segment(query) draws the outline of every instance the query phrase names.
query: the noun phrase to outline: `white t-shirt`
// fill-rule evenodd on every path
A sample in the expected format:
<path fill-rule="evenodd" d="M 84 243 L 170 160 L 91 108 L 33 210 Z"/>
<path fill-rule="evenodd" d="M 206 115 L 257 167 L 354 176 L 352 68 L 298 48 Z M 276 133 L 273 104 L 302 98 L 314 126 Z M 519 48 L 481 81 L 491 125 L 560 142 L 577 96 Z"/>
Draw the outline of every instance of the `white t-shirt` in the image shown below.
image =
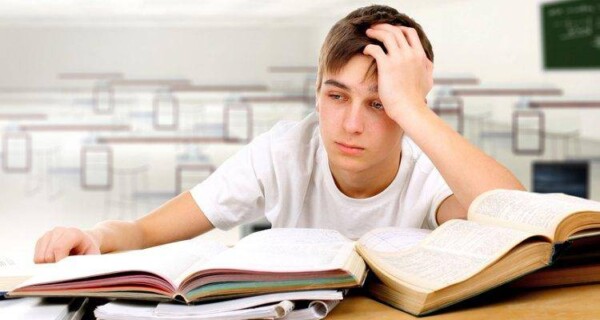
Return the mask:
<path fill-rule="evenodd" d="M 437 227 L 435 216 L 438 207 L 452 192 L 438 171 L 427 157 L 406 134 L 402 140 L 402 152 L 399 170 L 394 180 L 385 190 L 370 198 L 356 199 L 344 195 L 336 186 L 329 167 L 327 155 L 321 140 L 317 114 L 313 113 L 298 122 L 287 121 L 278 123 L 269 131 L 259 136 L 226 161 L 210 176 L 191 190 L 191 194 L 200 208 L 215 227 L 226 230 L 238 225 L 252 221 L 264 216 L 270 221 L 273 227 L 299 227 L 335 229 L 351 239 L 356 239 L 374 228 L 395 226 L 432 229 Z"/>

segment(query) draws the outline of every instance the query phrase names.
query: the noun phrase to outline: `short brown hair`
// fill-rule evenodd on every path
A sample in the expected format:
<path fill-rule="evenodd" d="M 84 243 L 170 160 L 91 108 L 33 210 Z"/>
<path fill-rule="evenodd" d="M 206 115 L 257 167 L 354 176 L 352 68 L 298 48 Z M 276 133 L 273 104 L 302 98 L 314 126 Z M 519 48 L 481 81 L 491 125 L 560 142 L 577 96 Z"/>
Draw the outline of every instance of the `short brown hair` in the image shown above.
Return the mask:
<path fill-rule="evenodd" d="M 363 52 L 364 48 L 369 44 L 376 44 L 382 47 L 383 50 L 387 52 L 385 46 L 380 42 L 367 36 L 365 31 L 374 24 L 385 23 L 393 25 L 399 25 L 414 28 L 417 32 L 426 55 L 429 60 L 433 62 L 434 58 L 432 47 L 427 37 L 419 24 L 405 14 L 400 13 L 395 9 L 388 6 L 380 5 L 372 5 L 355 10 L 339 21 L 332 27 L 325 39 L 320 52 L 316 88 L 318 92 L 321 88 L 321 84 L 324 72 L 332 73 L 336 73 L 342 69 L 352 57 Z M 369 74 L 375 73 L 376 67 L 375 60 L 369 69 Z"/>

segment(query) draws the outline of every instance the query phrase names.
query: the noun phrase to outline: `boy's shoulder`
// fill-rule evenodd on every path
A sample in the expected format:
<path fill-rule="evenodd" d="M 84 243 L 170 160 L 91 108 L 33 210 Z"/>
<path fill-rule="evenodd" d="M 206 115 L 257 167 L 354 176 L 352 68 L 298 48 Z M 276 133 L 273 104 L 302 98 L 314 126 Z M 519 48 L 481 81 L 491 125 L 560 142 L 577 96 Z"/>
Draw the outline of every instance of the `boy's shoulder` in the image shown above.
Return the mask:
<path fill-rule="evenodd" d="M 255 163 L 256 166 L 261 168 L 265 172 L 269 172 L 274 173 L 279 176 L 293 176 L 297 175 L 302 176 L 309 175 L 316 168 L 315 164 L 318 160 L 318 151 L 321 147 L 319 130 L 318 115 L 313 112 L 301 120 L 297 121 L 280 121 L 276 124 L 267 132 L 257 139 L 263 140 L 257 144 L 263 146 L 254 149 L 261 153 L 260 157 L 265 160 L 260 163 Z M 296 181 L 299 181 L 300 177 L 296 177 Z"/>
<path fill-rule="evenodd" d="M 318 132 L 318 116 L 314 111 L 301 120 L 284 120 L 277 122 L 269 132 L 273 140 L 284 140 L 291 139 L 300 140 L 308 138 L 312 138 L 313 135 Z"/>
<path fill-rule="evenodd" d="M 318 146 L 319 142 L 319 129 L 318 116 L 314 111 L 301 120 L 297 121 L 286 120 L 280 121 L 269 130 L 267 134 L 272 147 L 276 148 L 280 147 L 288 150 L 293 149 L 299 149 L 304 150 L 307 148 L 313 148 Z"/>

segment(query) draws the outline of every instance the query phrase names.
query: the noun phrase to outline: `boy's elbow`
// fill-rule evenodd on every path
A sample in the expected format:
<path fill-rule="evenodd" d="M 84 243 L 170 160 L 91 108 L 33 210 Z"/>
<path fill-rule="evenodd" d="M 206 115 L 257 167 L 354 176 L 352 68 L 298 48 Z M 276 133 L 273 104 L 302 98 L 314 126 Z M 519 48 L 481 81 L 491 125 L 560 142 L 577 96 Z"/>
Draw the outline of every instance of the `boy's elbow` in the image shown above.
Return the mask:
<path fill-rule="evenodd" d="M 525 187 L 524 188 L 523 184 L 517 179 L 515 177 L 513 182 L 508 189 L 512 190 L 527 191 Z"/>
<path fill-rule="evenodd" d="M 523 184 L 514 176 L 511 172 L 506 169 L 506 171 L 508 171 L 508 175 L 505 175 L 504 178 L 499 181 L 497 181 L 499 186 L 495 188 L 498 189 L 503 189 L 512 190 L 527 191 Z"/>

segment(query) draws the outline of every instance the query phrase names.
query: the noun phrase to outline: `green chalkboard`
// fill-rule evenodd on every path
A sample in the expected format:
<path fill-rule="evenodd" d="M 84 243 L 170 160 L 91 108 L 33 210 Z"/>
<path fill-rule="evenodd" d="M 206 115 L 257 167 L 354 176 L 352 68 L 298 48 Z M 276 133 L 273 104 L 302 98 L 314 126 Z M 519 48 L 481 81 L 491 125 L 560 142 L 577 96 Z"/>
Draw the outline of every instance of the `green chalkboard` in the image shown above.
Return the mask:
<path fill-rule="evenodd" d="M 542 4 L 541 9 L 543 36 L 544 65 L 546 69 L 600 69 L 600 0 L 572 0 Z"/>

